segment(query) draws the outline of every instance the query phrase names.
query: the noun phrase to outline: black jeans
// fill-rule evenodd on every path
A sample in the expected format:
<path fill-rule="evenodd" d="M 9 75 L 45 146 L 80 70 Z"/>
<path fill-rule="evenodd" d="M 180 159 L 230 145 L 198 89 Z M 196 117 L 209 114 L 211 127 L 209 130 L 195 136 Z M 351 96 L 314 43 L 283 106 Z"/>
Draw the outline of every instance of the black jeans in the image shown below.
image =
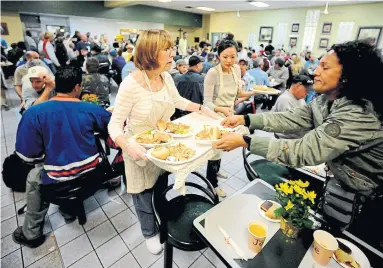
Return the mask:
<path fill-rule="evenodd" d="M 206 176 L 208 180 L 212 185 L 214 188 L 218 187 L 218 181 L 217 174 L 220 169 L 221 160 L 210 160 L 209 162 L 208 160 L 207 170 L 207 174 Z"/>

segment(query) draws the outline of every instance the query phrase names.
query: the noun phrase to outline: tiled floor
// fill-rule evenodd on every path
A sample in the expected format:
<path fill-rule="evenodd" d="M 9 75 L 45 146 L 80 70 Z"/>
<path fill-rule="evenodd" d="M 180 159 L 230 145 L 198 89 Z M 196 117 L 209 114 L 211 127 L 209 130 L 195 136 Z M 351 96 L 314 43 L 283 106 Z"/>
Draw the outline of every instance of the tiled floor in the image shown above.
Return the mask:
<path fill-rule="evenodd" d="M 16 210 L 26 203 L 25 194 L 12 192 L 1 181 L 1 268 L 15 268 L 24 267 L 35 268 L 39 267 L 50 268 L 70 267 L 75 268 L 123 267 L 130 268 L 158 268 L 163 267 L 163 254 L 156 256 L 150 254 L 146 248 L 130 195 L 126 193 L 121 193 L 119 189 L 111 191 L 104 190 L 97 193 L 85 201 L 85 207 L 87 215 L 87 222 L 84 226 L 80 226 L 77 221 L 67 225 L 58 210 L 57 206 L 51 204 L 45 223 L 44 232 L 47 236 L 46 242 L 38 248 L 32 249 L 15 244 L 12 239 L 12 233 L 16 227 L 23 225 L 24 215 L 16 215 Z M 14 90 L 9 88 L 6 94 L 11 107 L 10 111 L 1 110 L 1 164 L 7 155 L 11 154 L 14 150 L 15 138 L 18 123 L 21 117 L 18 113 L 18 107 L 19 101 Z M 222 167 L 231 176 L 226 180 L 220 179 L 219 184 L 226 190 L 228 197 L 248 183 L 244 169 L 240 149 L 223 155 Z M 225 267 L 211 250 L 192 252 L 185 252 L 175 249 L 174 254 L 174 267 L 184 268 Z M 205 167 L 200 170 L 205 173 Z M 176 195 L 175 191 L 169 195 Z"/>

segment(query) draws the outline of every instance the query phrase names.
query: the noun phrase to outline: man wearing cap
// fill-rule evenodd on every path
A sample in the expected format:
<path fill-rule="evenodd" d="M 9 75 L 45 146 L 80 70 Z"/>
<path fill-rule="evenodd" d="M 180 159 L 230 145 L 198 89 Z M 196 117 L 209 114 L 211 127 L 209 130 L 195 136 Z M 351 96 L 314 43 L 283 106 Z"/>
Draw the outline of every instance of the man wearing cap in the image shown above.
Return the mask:
<path fill-rule="evenodd" d="M 29 78 L 27 77 L 28 71 L 31 67 L 38 66 L 45 68 L 53 77 L 53 75 L 49 68 L 44 62 L 40 60 L 40 57 L 38 53 L 34 51 L 27 51 L 24 56 L 26 60 L 26 63 L 16 68 L 14 76 L 14 84 L 16 92 L 22 101 L 22 91 L 26 88 L 31 86 Z"/>
<path fill-rule="evenodd" d="M 189 60 L 189 68 L 187 72 L 181 75 L 176 76 L 174 80 L 175 80 L 175 84 L 181 96 L 191 101 L 196 103 L 203 104 L 204 84 L 204 76 L 200 75 L 203 67 L 203 63 L 202 59 L 198 56 L 191 56 Z M 174 116 L 178 118 L 189 113 L 177 109 Z"/>
<path fill-rule="evenodd" d="M 274 112 L 283 112 L 300 107 L 306 106 L 306 102 L 304 100 L 308 93 L 308 87 L 314 83 L 308 76 L 302 75 L 298 75 L 293 77 L 292 84 L 289 90 L 287 90 L 281 95 L 279 97 L 276 102 L 271 111 Z M 287 133 L 275 133 L 275 138 L 292 139 L 299 139 L 305 135 L 306 131 L 299 131 L 301 132 Z"/>
<path fill-rule="evenodd" d="M 173 69 L 169 71 L 174 81 L 177 78 L 175 77 L 185 74 L 188 70 L 188 63 L 183 59 L 178 59 L 176 63 L 176 69 Z"/>
<path fill-rule="evenodd" d="M 215 58 L 215 54 L 211 52 L 207 54 L 207 61 L 202 63 L 204 64 L 203 65 L 202 74 L 207 74 L 207 73 L 211 68 L 215 66 L 215 65 L 213 61 Z"/>
<path fill-rule="evenodd" d="M 46 101 L 55 95 L 54 91 L 55 85 L 54 77 L 48 71 L 45 67 L 35 66 L 36 67 L 29 68 L 27 76 L 30 82 L 30 86 L 23 89 L 22 93 L 22 97 L 24 101 L 24 109 L 26 110 L 32 106 L 42 103 Z"/>

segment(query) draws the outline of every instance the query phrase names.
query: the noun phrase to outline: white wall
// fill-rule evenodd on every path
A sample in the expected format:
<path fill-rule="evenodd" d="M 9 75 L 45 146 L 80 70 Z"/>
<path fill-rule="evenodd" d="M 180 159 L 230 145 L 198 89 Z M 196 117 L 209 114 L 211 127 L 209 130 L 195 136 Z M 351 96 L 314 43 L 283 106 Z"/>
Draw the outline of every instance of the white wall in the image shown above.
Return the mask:
<path fill-rule="evenodd" d="M 164 29 L 164 24 L 158 23 L 145 22 L 131 21 L 123 21 L 93 18 L 79 17 L 75 17 L 73 16 L 69 18 L 70 27 L 72 36 L 77 29 L 82 33 L 90 32 L 92 38 L 96 35 L 100 36 L 100 34 L 107 34 L 110 42 L 113 42 L 114 37 L 118 34 L 120 34 L 120 29 L 135 29 L 139 30 L 156 29 Z"/>
<path fill-rule="evenodd" d="M 41 17 L 40 15 L 41 28 L 42 32 L 46 32 L 47 30 L 46 26 L 49 25 L 54 25 L 67 27 L 69 26 L 69 22 L 68 17 L 53 16 L 49 16 L 43 15 Z"/>

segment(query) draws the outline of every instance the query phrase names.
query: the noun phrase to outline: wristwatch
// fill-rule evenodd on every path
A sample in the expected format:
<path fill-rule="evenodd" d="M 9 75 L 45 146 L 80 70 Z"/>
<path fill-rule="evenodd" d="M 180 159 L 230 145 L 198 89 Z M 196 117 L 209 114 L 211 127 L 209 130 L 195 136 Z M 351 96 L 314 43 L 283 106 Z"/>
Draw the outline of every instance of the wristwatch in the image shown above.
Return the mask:
<path fill-rule="evenodd" d="M 248 127 L 249 127 L 251 122 L 250 121 L 249 115 L 247 113 L 245 116 L 244 114 L 245 126 Z"/>
<path fill-rule="evenodd" d="M 251 139 L 253 139 L 249 136 L 243 136 L 244 141 L 247 143 L 247 149 L 250 150 L 251 143 Z"/>

